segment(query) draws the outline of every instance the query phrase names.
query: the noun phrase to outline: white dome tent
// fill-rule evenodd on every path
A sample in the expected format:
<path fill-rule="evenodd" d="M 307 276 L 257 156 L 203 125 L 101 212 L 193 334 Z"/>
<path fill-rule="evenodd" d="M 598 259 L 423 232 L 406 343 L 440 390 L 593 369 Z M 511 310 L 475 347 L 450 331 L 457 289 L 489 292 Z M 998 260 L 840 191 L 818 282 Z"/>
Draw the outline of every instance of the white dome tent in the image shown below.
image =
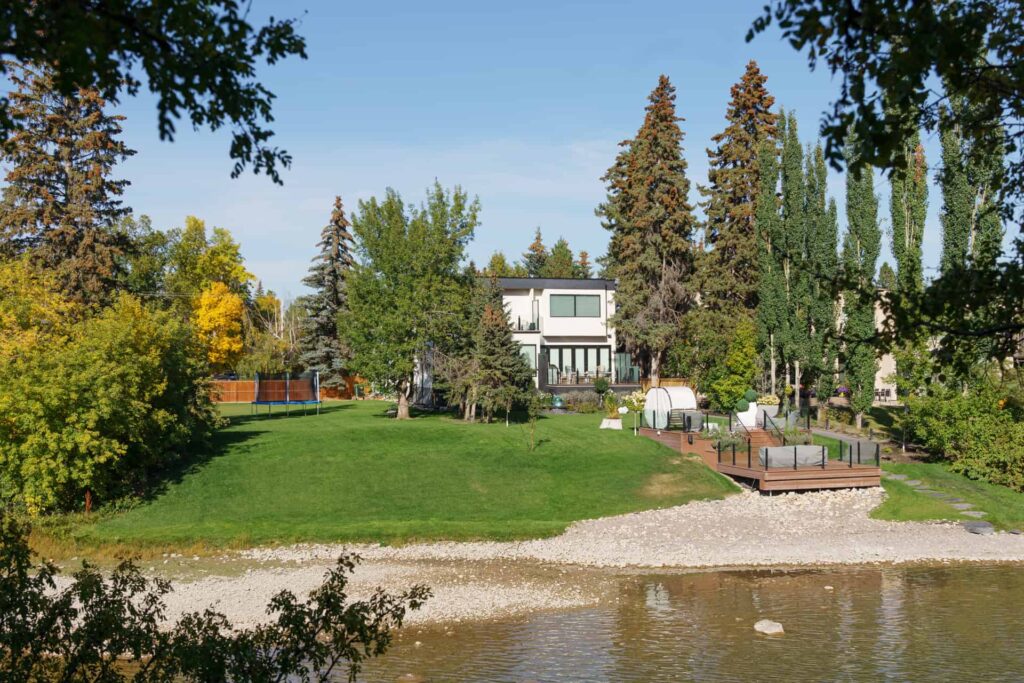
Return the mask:
<path fill-rule="evenodd" d="M 670 413 L 674 410 L 697 410 L 696 396 L 691 388 L 683 386 L 676 387 L 652 387 L 646 394 L 643 412 L 645 422 L 647 426 L 656 429 L 664 429 L 668 426 Z"/>

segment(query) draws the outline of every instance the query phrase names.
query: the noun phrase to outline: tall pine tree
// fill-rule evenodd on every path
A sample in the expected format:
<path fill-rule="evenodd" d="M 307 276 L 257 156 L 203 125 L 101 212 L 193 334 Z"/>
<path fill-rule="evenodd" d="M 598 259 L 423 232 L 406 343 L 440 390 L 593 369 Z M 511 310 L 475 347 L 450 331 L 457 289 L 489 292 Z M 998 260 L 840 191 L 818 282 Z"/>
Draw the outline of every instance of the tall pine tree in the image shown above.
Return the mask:
<path fill-rule="evenodd" d="M 608 270 L 618 281 L 614 322 L 618 334 L 628 349 L 646 368 L 653 384 L 657 385 L 666 352 L 677 336 L 680 317 L 692 307 L 695 299 L 693 234 L 697 224 L 688 197 L 690 187 L 682 147 L 683 136 L 675 108 L 675 88 L 663 74 L 649 98 L 645 119 L 635 138 L 621 143 L 622 149 L 613 165 L 603 178 L 608 188 L 607 200 L 596 210 L 605 228 L 611 232 Z"/>
<path fill-rule="evenodd" d="M 519 343 L 514 339 L 507 311 L 499 301 L 486 304 L 474 338 L 474 357 L 479 367 L 477 379 L 478 398 L 484 409 L 484 421 L 490 421 L 496 409 L 504 409 L 507 423 L 512 404 L 521 397 L 528 388 L 532 388 L 533 372 L 522 353 Z"/>
<path fill-rule="evenodd" d="M 758 275 L 758 251 L 755 233 L 755 208 L 760 187 L 758 167 L 758 151 L 763 140 L 774 140 L 777 133 L 777 116 L 770 111 L 775 101 L 765 88 L 766 78 L 760 71 L 756 62 L 752 60 L 747 65 L 741 80 L 733 86 L 726 114 L 728 125 L 711 139 L 716 147 L 707 150 L 709 161 L 708 185 L 700 187 L 706 214 L 705 242 L 710 251 L 702 261 L 702 306 L 729 316 L 735 324 L 735 316 L 752 316 L 757 305 Z"/>
<path fill-rule="evenodd" d="M 574 267 L 574 277 L 581 279 L 590 279 L 592 276 L 592 268 L 588 252 L 584 250 L 579 253 L 578 259 Z"/>
<path fill-rule="evenodd" d="M 541 271 L 541 276 L 549 278 L 572 278 L 575 276 L 574 261 L 574 256 L 567 242 L 564 238 L 560 238 L 554 245 L 547 257 Z"/>
<path fill-rule="evenodd" d="M 875 274 L 880 247 L 881 233 L 878 222 L 878 201 L 873 189 L 873 174 L 870 166 L 859 165 L 855 150 L 857 142 L 851 134 L 846 151 L 847 178 L 846 182 L 847 230 L 844 240 L 842 257 L 844 277 L 851 286 L 843 292 L 844 323 L 843 336 L 845 345 L 843 366 L 851 392 L 851 407 L 856 416 L 857 429 L 861 427 L 864 413 L 873 405 L 877 361 L 873 344 L 875 332 Z"/>
<path fill-rule="evenodd" d="M 330 220 L 321 233 L 321 238 L 317 245 L 320 251 L 314 258 L 308 274 L 303 280 L 304 284 L 312 289 L 313 293 L 306 298 L 308 316 L 304 321 L 300 350 L 300 362 L 308 368 L 319 371 L 321 387 L 338 388 L 344 386 L 346 353 L 340 338 L 338 326 L 339 314 L 344 310 L 346 302 L 346 278 L 353 264 L 352 251 L 353 237 L 349 230 L 350 224 L 345 214 L 341 198 L 336 196 Z"/>
<path fill-rule="evenodd" d="M 58 94 L 48 68 L 23 65 L 8 72 L 16 90 L 10 94 L 10 113 L 21 127 L 13 133 L 4 151 L 4 161 L 10 166 L 0 206 L 0 256 L 28 252 L 43 266 L 54 270 L 65 292 L 74 300 L 92 304 L 101 302 L 114 285 L 121 249 L 115 223 L 131 211 L 120 200 L 128 181 L 111 178 L 116 164 L 135 153 L 118 138 L 124 117 L 105 113 L 105 102 L 95 90 L 80 89 L 70 97 Z"/>

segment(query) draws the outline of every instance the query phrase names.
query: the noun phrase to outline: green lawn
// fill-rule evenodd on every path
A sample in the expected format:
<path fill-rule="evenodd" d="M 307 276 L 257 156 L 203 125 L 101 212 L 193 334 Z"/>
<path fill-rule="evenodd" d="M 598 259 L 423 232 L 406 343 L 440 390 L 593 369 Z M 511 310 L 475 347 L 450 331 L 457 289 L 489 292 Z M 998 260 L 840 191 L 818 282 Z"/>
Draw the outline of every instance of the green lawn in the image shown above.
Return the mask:
<path fill-rule="evenodd" d="M 882 465 L 886 471 L 905 474 L 912 480 L 920 480 L 933 489 L 951 494 L 973 505 L 975 509 L 987 512 L 984 519 L 1003 529 L 1024 529 L 1024 495 L 1005 487 L 972 480 L 949 471 L 945 465 L 937 463 L 896 463 Z M 970 520 L 948 504 L 916 491 L 903 482 L 883 479 L 883 485 L 888 495 L 884 503 L 872 513 L 873 518 L 906 521 L 939 520 Z"/>
<path fill-rule="evenodd" d="M 551 415 L 538 422 L 539 447 L 530 453 L 526 425 L 466 424 L 438 415 L 421 416 L 403 423 L 384 417 L 385 403 L 352 401 L 326 404 L 322 415 L 249 416 L 249 405 L 223 408 L 233 423 L 218 436 L 219 453 L 197 465 L 145 505 L 77 529 L 75 536 L 82 542 L 139 546 L 206 544 L 213 546 L 305 541 L 370 541 L 401 542 L 416 539 L 527 538 L 555 534 L 576 520 L 681 504 L 694 499 L 719 498 L 737 490 L 733 484 L 704 465 L 629 431 L 598 430 L 601 415 Z"/>

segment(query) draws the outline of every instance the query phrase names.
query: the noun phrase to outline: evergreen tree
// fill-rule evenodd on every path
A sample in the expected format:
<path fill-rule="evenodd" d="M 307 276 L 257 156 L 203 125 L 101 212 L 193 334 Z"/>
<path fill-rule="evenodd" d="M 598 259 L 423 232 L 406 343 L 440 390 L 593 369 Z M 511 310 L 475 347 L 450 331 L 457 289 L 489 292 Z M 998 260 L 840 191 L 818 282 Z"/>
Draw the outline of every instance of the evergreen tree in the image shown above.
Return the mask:
<path fill-rule="evenodd" d="M 502 251 L 496 251 L 491 255 L 486 268 L 480 273 L 487 277 L 513 277 L 513 267 L 509 265 L 506 257 Z"/>
<path fill-rule="evenodd" d="M 548 257 L 548 252 L 543 242 L 541 230 L 538 226 L 535 232 L 535 239 L 529 246 L 527 251 L 523 255 L 523 263 L 525 266 L 529 277 L 541 277 L 546 262 Z"/>
<path fill-rule="evenodd" d="M 579 253 L 578 259 L 574 267 L 574 277 L 578 279 L 588 279 L 592 278 L 592 268 L 588 252 L 584 250 Z"/>
<path fill-rule="evenodd" d="M 552 248 L 546 259 L 541 271 L 541 276 L 549 278 L 573 278 L 575 274 L 574 259 L 573 254 L 567 242 L 564 238 L 560 238 Z"/>
<path fill-rule="evenodd" d="M 819 143 L 807 156 L 806 183 L 806 249 L 807 265 L 805 269 L 807 302 L 810 325 L 808 336 L 807 372 L 818 397 L 819 416 L 824 403 L 834 390 L 836 353 L 837 293 L 830 284 L 838 271 L 838 223 L 837 210 L 834 200 L 827 199 L 827 170 L 822 147 Z"/>
<path fill-rule="evenodd" d="M 846 154 L 848 172 L 846 182 L 847 230 L 844 240 L 842 259 L 845 280 L 851 287 L 843 292 L 845 357 L 844 368 L 848 384 L 852 391 L 850 402 L 856 416 L 857 428 L 861 427 L 863 416 L 873 403 L 877 361 L 872 341 L 875 334 L 875 282 L 876 264 L 880 249 L 881 232 L 878 223 L 878 201 L 873 189 L 873 174 L 870 166 L 858 166 L 856 154 L 856 141 L 851 134 Z"/>
<path fill-rule="evenodd" d="M 709 165 L 708 185 L 700 189 L 706 214 L 705 239 L 710 251 L 702 261 L 702 306 L 722 312 L 732 318 L 738 315 L 752 316 L 757 304 L 758 248 L 754 232 L 756 203 L 759 190 L 758 151 L 762 141 L 775 139 L 777 116 L 770 110 L 775 101 L 765 88 L 766 78 L 760 71 L 756 62 L 751 59 L 740 82 L 733 86 L 726 116 L 728 124 L 724 131 L 713 136 L 714 149 L 708 149 Z"/>
<path fill-rule="evenodd" d="M 300 345 L 300 363 L 308 369 L 319 371 L 321 387 L 329 388 L 343 387 L 345 383 L 345 368 L 347 352 L 342 343 L 338 327 L 338 320 L 346 305 L 346 281 L 353 264 L 352 249 L 353 237 L 349 230 L 350 224 L 345 214 L 341 198 L 336 196 L 329 223 L 323 228 L 318 246 L 320 251 L 314 258 L 308 274 L 302 282 L 314 292 L 306 297 L 307 316 L 303 321 Z"/>
<path fill-rule="evenodd" d="M 478 365 L 478 398 L 484 409 L 484 419 L 489 422 L 497 408 L 504 408 L 506 415 L 506 423 L 513 403 L 531 386 L 533 373 L 513 336 L 507 312 L 499 301 L 486 303 L 474 339 L 474 356 Z"/>
<path fill-rule="evenodd" d="M 683 136 L 675 108 L 675 89 L 664 74 L 650 96 L 645 120 L 634 139 L 624 142 L 616 161 L 602 179 L 608 184 L 608 200 L 596 210 L 603 224 L 611 233 L 608 270 L 618 281 L 614 322 L 619 336 L 628 350 L 644 364 L 653 383 L 657 385 L 666 352 L 677 336 L 680 317 L 691 308 L 695 299 L 693 283 L 694 250 L 692 240 L 696 222 L 688 197 L 690 184 L 686 174 L 687 164 L 682 153 Z"/>
<path fill-rule="evenodd" d="M 777 392 L 777 369 L 781 354 L 781 344 L 787 333 L 788 327 L 786 314 L 785 285 L 781 257 L 776 246 L 782 242 L 782 223 L 777 195 L 779 180 L 778 146 L 770 140 L 763 140 L 758 154 L 759 164 L 759 189 L 755 210 L 755 221 L 759 250 L 758 306 L 756 315 L 760 346 L 769 363 L 770 389 L 773 394 Z"/>
<path fill-rule="evenodd" d="M 113 286 L 122 249 L 113 225 L 130 211 L 120 200 L 128 181 L 111 178 L 115 164 L 135 153 L 118 139 L 124 117 L 105 113 L 105 102 L 95 90 L 81 89 L 69 96 L 57 93 L 51 72 L 44 67 L 24 66 L 9 71 L 16 90 L 10 94 L 10 113 L 19 126 L 5 145 L 4 160 L 10 167 L 0 209 L 0 255 L 14 255 L 28 251 L 43 266 L 54 270 L 64 291 L 78 302 L 99 303 Z"/>

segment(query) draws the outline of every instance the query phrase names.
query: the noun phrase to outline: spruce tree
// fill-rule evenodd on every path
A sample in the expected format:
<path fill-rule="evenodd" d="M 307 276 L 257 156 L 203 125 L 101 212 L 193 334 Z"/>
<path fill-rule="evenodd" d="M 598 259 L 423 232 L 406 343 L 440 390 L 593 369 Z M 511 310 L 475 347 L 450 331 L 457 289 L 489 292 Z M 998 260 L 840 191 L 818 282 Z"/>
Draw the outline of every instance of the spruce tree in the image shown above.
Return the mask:
<path fill-rule="evenodd" d="M 548 252 L 543 242 L 541 230 L 538 226 L 535 231 L 535 237 L 533 241 L 529 246 L 527 251 L 523 253 L 523 262 L 527 271 L 528 277 L 541 277 L 546 262 L 548 257 Z"/>
<path fill-rule="evenodd" d="M 768 361 L 771 393 L 777 393 L 777 372 L 781 354 L 781 344 L 787 333 L 788 328 L 782 258 L 776 247 L 782 240 L 782 224 L 779 201 L 777 195 L 779 184 L 779 149 L 772 140 L 763 140 L 760 146 L 758 157 L 759 175 L 759 189 L 755 210 L 755 224 L 758 243 L 758 303 L 756 317 L 762 356 Z"/>
<path fill-rule="evenodd" d="M 657 385 L 666 352 L 677 337 L 680 318 L 694 305 L 694 248 L 692 240 L 696 222 L 688 197 L 690 187 L 682 147 L 683 136 L 675 108 L 675 88 L 663 74 L 650 96 L 644 122 L 634 139 L 621 143 L 622 149 L 613 165 L 603 178 L 608 188 L 607 201 L 596 209 L 605 228 L 611 232 L 608 269 L 618 281 L 614 322 L 618 334 L 628 350 L 643 363 L 653 384 Z"/>
<path fill-rule="evenodd" d="M 856 417 L 857 428 L 861 427 L 864 413 L 873 405 L 877 361 L 873 344 L 875 332 L 875 274 L 880 247 L 881 233 L 878 223 L 878 201 L 873 189 L 873 174 L 870 166 L 858 164 L 855 140 L 852 135 L 846 151 L 847 178 L 846 182 L 847 230 L 844 240 L 842 257 L 844 278 L 850 287 L 843 292 L 845 359 L 844 367 L 847 380 L 852 392 L 850 403 Z"/>
<path fill-rule="evenodd" d="M 131 211 L 120 200 L 128 181 L 111 178 L 115 165 L 135 153 L 118 138 L 124 117 L 105 113 L 105 102 L 95 90 L 81 89 L 68 96 L 58 94 L 49 68 L 23 65 L 8 72 L 16 90 L 10 94 L 10 113 L 19 125 L 4 148 L 4 160 L 9 167 L 0 210 L 0 254 L 9 256 L 27 252 L 42 266 L 54 270 L 63 289 L 73 300 L 92 304 L 101 303 L 114 284 L 122 250 L 114 224 Z"/>
<path fill-rule="evenodd" d="M 492 301 L 485 304 L 478 328 L 474 337 L 474 357 L 479 368 L 476 380 L 478 391 L 477 397 L 484 409 L 484 421 L 490 421 L 496 408 L 504 408 L 507 422 L 512 405 L 532 383 L 533 372 L 521 351 L 520 345 L 514 339 L 507 312 L 501 303 Z"/>
<path fill-rule="evenodd" d="M 592 268 L 588 252 L 584 250 L 579 253 L 578 259 L 574 267 L 574 277 L 578 279 L 590 279 L 592 276 Z"/>
<path fill-rule="evenodd" d="M 757 305 L 758 250 L 755 234 L 755 208 L 759 190 L 758 151 L 762 141 L 774 139 L 777 134 L 777 116 L 770 110 L 775 101 L 765 88 L 766 77 L 760 72 L 756 61 L 750 60 L 740 82 L 733 85 L 726 115 L 728 126 L 712 138 L 715 148 L 707 150 L 709 161 L 708 185 L 700 187 L 706 214 L 705 241 L 710 251 L 702 261 L 702 306 L 724 313 L 735 320 L 735 316 L 752 316 Z"/>
<path fill-rule="evenodd" d="M 546 259 L 541 271 L 541 276 L 549 278 L 573 278 L 575 275 L 574 259 L 573 254 L 567 242 L 564 238 L 560 238 L 552 248 Z"/>
<path fill-rule="evenodd" d="M 338 319 L 346 304 L 346 279 L 353 264 L 352 250 L 353 238 L 340 196 L 336 198 L 329 223 L 323 228 L 318 246 L 319 251 L 302 283 L 314 291 L 306 299 L 308 314 L 304 321 L 300 346 L 300 363 L 310 369 L 319 371 L 321 387 L 338 388 L 345 386 L 345 373 L 346 351 L 339 336 Z"/>

